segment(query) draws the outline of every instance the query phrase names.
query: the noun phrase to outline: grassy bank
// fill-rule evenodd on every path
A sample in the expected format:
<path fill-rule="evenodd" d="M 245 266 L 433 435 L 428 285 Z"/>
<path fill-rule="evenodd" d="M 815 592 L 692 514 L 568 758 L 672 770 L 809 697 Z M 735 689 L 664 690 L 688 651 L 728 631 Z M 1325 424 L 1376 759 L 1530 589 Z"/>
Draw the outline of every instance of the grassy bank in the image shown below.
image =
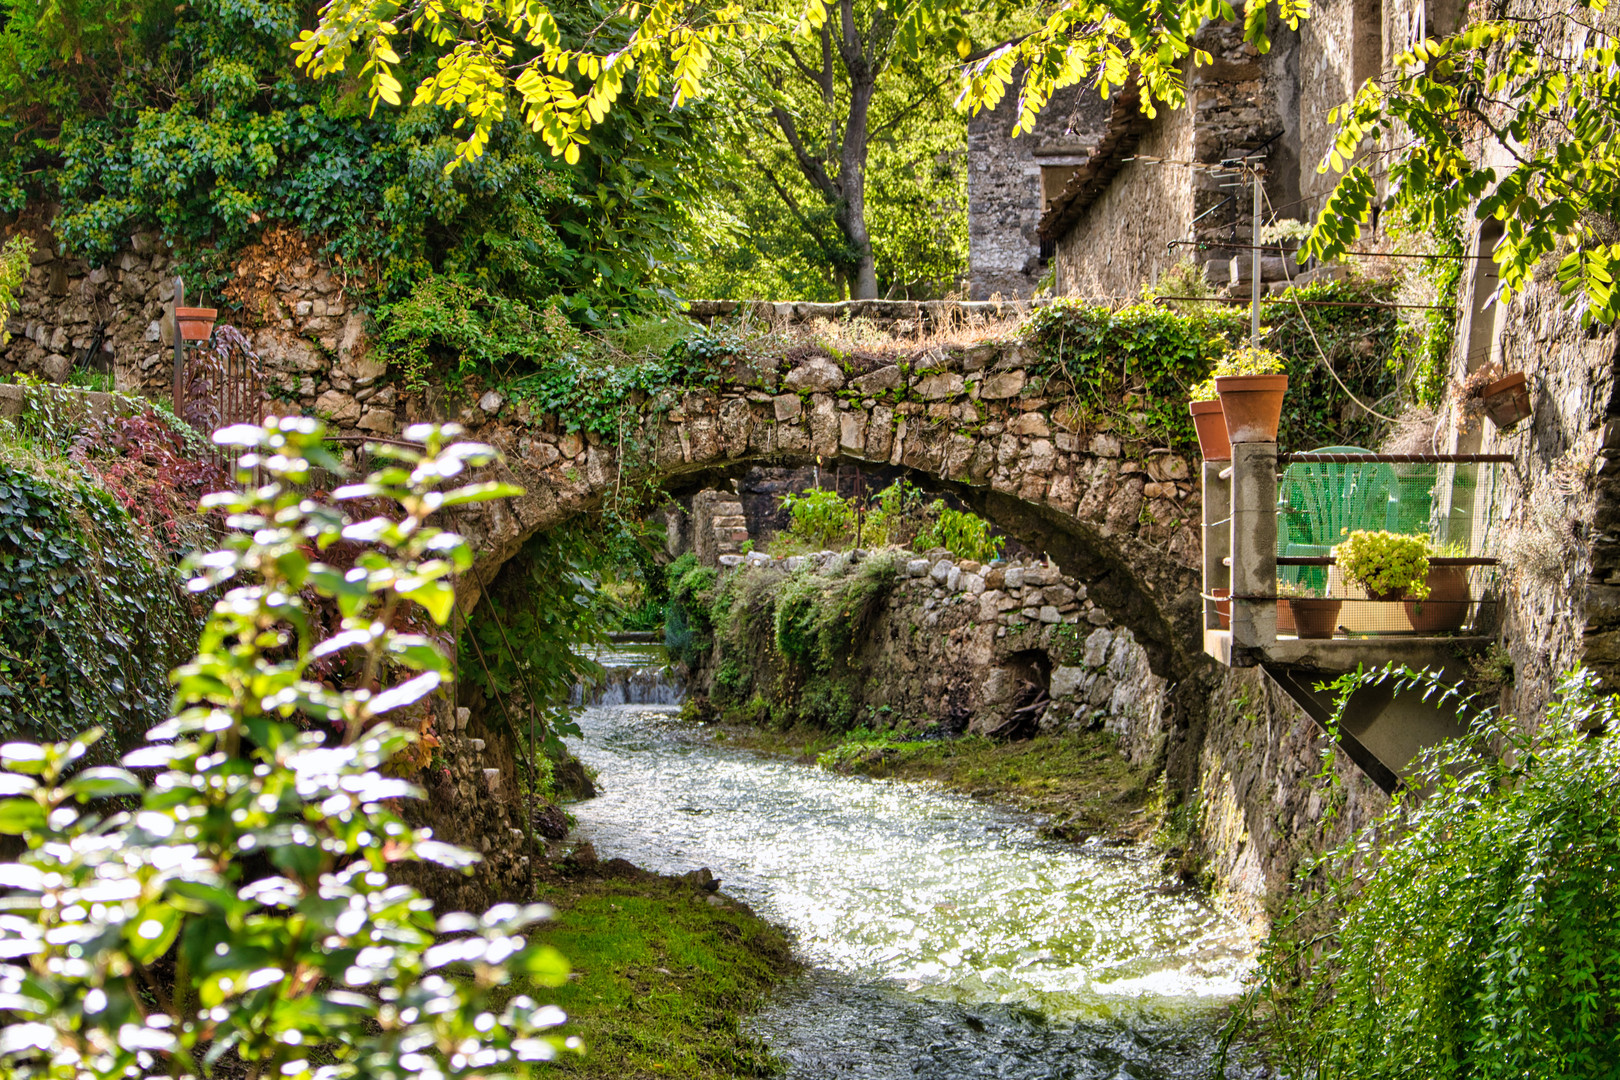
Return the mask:
<path fill-rule="evenodd" d="M 764 1044 L 741 1031 L 742 1020 L 760 1005 L 769 988 L 795 968 L 784 933 L 736 902 L 710 903 L 713 894 L 682 880 L 642 873 L 612 862 L 601 870 L 548 878 L 536 895 L 558 911 L 542 935 L 568 959 L 574 973 L 564 987 L 535 994 L 563 1008 L 570 1018 L 564 1032 L 581 1037 L 587 1050 L 583 1056 L 567 1055 L 553 1069 L 560 1075 L 623 1078 L 679 1077 L 720 1078 L 772 1076 L 780 1071 Z"/>
<path fill-rule="evenodd" d="M 1100 731 L 1041 736 L 1025 741 L 997 742 L 976 735 L 949 740 L 903 741 L 886 734 L 860 731 L 838 735 L 804 725 L 783 731 L 749 726 L 709 724 L 716 739 L 844 772 L 870 776 L 933 781 L 978 798 L 1047 817 L 1043 832 L 1058 839 L 1081 840 L 1094 835 L 1143 840 L 1159 822 L 1152 808 L 1155 793 L 1151 769 L 1132 766 L 1119 752 L 1113 735 Z"/>

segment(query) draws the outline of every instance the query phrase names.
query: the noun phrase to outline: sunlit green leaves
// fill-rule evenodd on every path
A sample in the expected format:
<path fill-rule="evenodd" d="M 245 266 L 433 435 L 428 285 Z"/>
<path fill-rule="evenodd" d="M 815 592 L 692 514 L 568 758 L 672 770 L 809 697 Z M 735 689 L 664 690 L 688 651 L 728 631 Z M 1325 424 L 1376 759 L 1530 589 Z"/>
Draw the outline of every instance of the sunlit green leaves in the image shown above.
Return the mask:
<path fill-rule="evenodd" d="M 1620 1030 L 1611 1022 L 1620 1001 L 1620 768 L 1617 700 L 1584 671 L 1564 677 L 1542 723 L 1532 725 L 1479 708 L 1438 673 L 1388 669 L 1341 679 L 1342 693 L 1368 686 L 1431 701 L 1468 725 L 1468 736 L 1437 745 L 1420 759 L 1407 790 L 1381 818 L 1328 855 L 1281 919 L 1263 961 L 1262 992 L 1271 998 L 1270 1042 L 1287 1073 L 1378 1080 L 1417 1076 L 1493 1080 L 1545 1075 L 1608 1077 L 1620 1055 Z"/>
<path fill-rule="evenodd" d="M 312 421 L 274 419 L 220 434 L 261 472 L 242 471 L 243 489 L 227 500 L 234 532 L 218 551 L 195 560 L 202 593 L 217 592 L 194 659 L 175 672 L 176 712 L 118 767 L 81 767 L 97 730 L 68 743 L 0 745 L 0 832 L 23 836 L 29 851 L 0 870 L 8 894 L 0 923 L 0 1067 L 10 1076 L 111 1080 L 131 1075 L 237 1076 L 243 1062 L 264 1075 L 312 1077 L 311 1057 L 329 1063 L 324 1074 L 386 1077 L 496 1075 L 556 1056 L 563 1043 L 545 1033 L 564 1021 L 561 1012 L 519 994 L 501 1007 L 491 994 L 515 973 L 546 986 L 567 978 L 566 962 L 527 935 L 546 910 L 507 905 L 440 926 L 454 938 L 437 937 L 430 903 L 385 872 L 391 863 L 421 859 L 464 870 L 478 860 L 401 821 L 391 803 L 422 794 L 413 784 L 380 771 L 411 744 L 415 731 L 385 722 L 414 708 L 451 676 L 450 663 L 430 637 L 396 628 L 396 614 L 414 598 L 438 613 L 453 570 L 466 566 L 464 542 L 427 524 L 430 495 L 495 457 L 487 447 L 455 441 L 456 430 L 421 426 L 406 432 L 422 449 L 402 449 L 363 485 L 368 498 L 391 498 L 398 512 L 352 527 L 300 490 L 312 462 L 321 460 L 323 430 Z M 368 656 L 369 687 L 333 690 L 306 677 L 310 662 L 352 651 Z M 344 629 L 319 644 L 312 643 L 299 585 L 344 603 Z M 341 532 L 369 548 L 343 573 L 312 559 L 307 550 Z M 510 489 L 476 480 L 457 489 L 461 503 L 504 496 Z M 342 721 L 331 736 L 282 721 L 294 716 Z"/>
<path fill-rule="evenodd" d="M 1366 175 L 1374 161 L 1387 168 L 1390 209 L 1430 232 L 1463 210 L 1502 223 L 1501 237 L 1490 252 L 1500 270 L 1500 303 L 1525 290 L 1542 259 L 1556 255 L 1558 289 L 1586 320 L 1610 324 L 1620 312 L 1612 279 L 1614 250 L 1598 220 L 1612 215 L 1620 194 L 1620 71 L 1612 39 L 1595 33 L 1570 47 L 1566 20 L 1535 21 L 1480 20 L 1448 38 L 1417 42 L 1396 58 L 1394 73 L 1381 85 L 1370 82 L 1330 118 L 1341 127 L 1323 167 L 1347 173 L 1324 208 L 1306 251 L 1324 260 L 1342 254 L 1357 237 L 1371 198 Z M 1572 21 L 1579 24 L 1582 10 L 1602 11 L 1604 5 L 1584 0 L 1572 9 Z"/>

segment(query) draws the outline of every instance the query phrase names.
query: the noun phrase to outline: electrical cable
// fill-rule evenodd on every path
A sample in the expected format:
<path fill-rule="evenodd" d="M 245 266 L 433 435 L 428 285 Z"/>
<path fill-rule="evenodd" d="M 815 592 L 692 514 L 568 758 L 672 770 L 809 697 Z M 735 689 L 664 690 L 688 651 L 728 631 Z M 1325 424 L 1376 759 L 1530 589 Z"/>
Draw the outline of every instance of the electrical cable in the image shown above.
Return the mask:
<path fill-rule="evenodd" d="M 1293 295 L 1292 278 L 1287 276 L 1287 264 L 1285 259 L 1284 264 L 1285 279 L 1289 282 L 1288 296 L 1293 299 L 1296 309 L 1309 334 L 1323 366 L 1347 396 L 1367 413 L 1392 424 L 1397 423 L 1397 420 L 1378 411 L 1362 400 L 1350 389 L 1335 371 L 1326 357 L 1297 297 Z M 1270 211 L 1271 206 L 1269 195 L 1261 184 L 1262 195 Z M 1271 211 L 1273 220 L 1277 219 L 1275 211 Z"/>

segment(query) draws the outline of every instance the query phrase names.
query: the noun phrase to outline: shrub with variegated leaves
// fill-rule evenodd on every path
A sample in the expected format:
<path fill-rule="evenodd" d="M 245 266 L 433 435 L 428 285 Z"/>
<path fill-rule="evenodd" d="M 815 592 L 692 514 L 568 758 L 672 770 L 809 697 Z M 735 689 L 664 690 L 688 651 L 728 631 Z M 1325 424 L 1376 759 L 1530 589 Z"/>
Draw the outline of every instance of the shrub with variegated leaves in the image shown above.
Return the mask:
<path fill-rule="evenodd" d="M 334 496 L 390 500 L 402 513 L 354 522 L 303 493 L 312 466 L 334 468 L 313 420 L 276 419 L 217 432 L 215 441 L 242 449 L 237 490 L 205 500 L 226 512 L 229 534 L 221 548 L 196 560 L 195 592 L 229 586 L 215 601 L 193 660 L 175 672 L 175 714 L 116 767 L 81 767 L 96 730 L 64 744 L 0 746 L 0 832 L 22 837 L 27 851 L 0 869 L 0 1071 L 9 1076 L 97 1080 L 116 1077 L 397 1078 L 522 1075 L 567 1045 L 552 1032 L 565 1017 L 507 985 L 515 978 L 554 987 L 568 976 L 563 957 L 529 936 L 545 907 L 501 905 L 481 915 L 436 914 L 420 892 L 390 879 L 389 865 L 421 859 L 465 869 L 478 860 L 402 820 L 395 803 L 421 793 L 382 769 L 415 735 L 388 720 L 451 678 L 450 663 L 433 640 L 393 628 L 414 603 L 442 626 L 452 611 L 451 574 L 467 569 L 473 556 L 461 537 L 425 524 L 438 508 L 514 494 L 506 484 L 462 482 L 468 469 L 494 460 L 490 447 L 452 440 L 457 430 L 418 425 L 405 436 L 423 447 L 373 446 L 386 467 Z M 307 677 L 312 660 L 339 650 L 358 650 L 366 676 L 361 687 L 334 690 Z M 306 588 L 337 600 L 345 616 L 340 633 L 315 643 L 302 594 Z M 368 548 L 346 573 L 320 563 L 318 554 L 341 537 Z"/>

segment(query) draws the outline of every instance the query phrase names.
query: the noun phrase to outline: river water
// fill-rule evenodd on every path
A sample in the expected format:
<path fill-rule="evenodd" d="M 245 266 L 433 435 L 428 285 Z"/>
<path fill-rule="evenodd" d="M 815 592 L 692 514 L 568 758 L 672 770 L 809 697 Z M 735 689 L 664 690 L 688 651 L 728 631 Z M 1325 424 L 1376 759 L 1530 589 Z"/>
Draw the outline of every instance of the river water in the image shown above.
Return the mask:
<path fill-rule="evenodd" d="M 1194 894 L 1164 891 L 1153 859 L 1132 850 L 1068 845 L 1040 839 L 1035 820 L 923 785 L 849 777 L 728 747 L 675 720 L 675 706 L 630 704 L 584 708 L 573 750 L 599 773 L 600 796 L 571 808 L 601 857 L 622 857 L 648 869 L 675 874 L 706 866 L 721 880 L 721 889 L 791 931 L 809 970 L 751 1022 L 798 1078 L 1122 1078 L 1178 1080 L 1207 1076 L 1221 1006 L 1234 999 L 1252 957 L 1247 933 Z"/>

